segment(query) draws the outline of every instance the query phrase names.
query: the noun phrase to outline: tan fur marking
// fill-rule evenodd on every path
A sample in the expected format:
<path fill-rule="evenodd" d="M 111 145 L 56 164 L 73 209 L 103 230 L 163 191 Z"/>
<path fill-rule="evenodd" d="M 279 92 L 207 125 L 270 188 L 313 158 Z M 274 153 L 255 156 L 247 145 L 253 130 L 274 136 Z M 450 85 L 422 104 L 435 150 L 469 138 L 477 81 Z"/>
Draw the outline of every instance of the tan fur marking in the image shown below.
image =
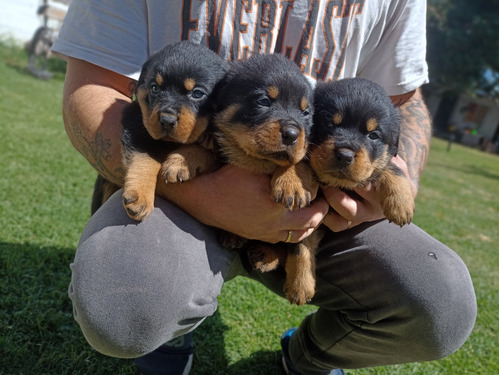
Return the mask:
<path fill-rule="evenodd" d="M 279 93 L 279 89 L 275 86 L 269 86 L 267 89 L 267 93 L 270 98 L 275 99 L 278 97 Z"/>
<path fill-rule="evenodd" d="M 308 106 L 308 102 L 307 98 L 303 97 L 301 100 L 300 105 L 301 110 L 304 111 L 306 110 Z"/>
<path fill-rule="evenodd" d="M 377 128 L 378 124 L 377 120 L 375 118 L 371 118 L 367 121 L 366 125 L 367 127 L 367 131 L 370 132 L 374 131 Z"/>
<path fill-rule="evenodd" d="M 208 125 L 208 117 L 197 117 L 195 113 L 190 110 L 183 107 L 180 111 L 178 124 L 173 133 L 172 136 L 174 139 L 181 143 L 192 143 L 196 142 L 199 137 L 204 133 Z"/>
<path fill-rule="evenodd" d="M 160 86 L 162 86 L 164 82 L 163 76 L 159 73 L 157 73 L 156 78 L 156 83 Z"/>
<path fill-rule="evenodd" d="M 174 152 L 170 153 L 162 165 L 160 173 L 163 178 L 163 180 L 169 183 L 176 183 L 190 180 L 197 176 L 197 175 L 214 171 L 218 167 L 215 154 L 205 149 L 197 144 L 186 144 L 178 147 Z"/>
<path fill-rule="evenodd" d="M 359 182 L 363 182 L 369 178 L 372 175 L 374 168 L 368 154 L 364 148 L 361 148 L 357 154 L 354 161 L 350 166 L 348 170 L 349 172 L 349 177 L 354 181 Z"/>
<path fill-rule="evenodd" d="M 188 78 L 184 81 L 184 85 L 187 91 L 190 91 L 194 89 L 196 82 L 193 78 Z"/>
<path fill-rule="evenodd" d="M 162 127 L 160 120 L 159 109 L 160 108 L 156 107 L 150 112 L 148 107 L 146 103 L 141 103 L 141 109 L 143 117 L 143 123 L 151 137 L 158 140 L 165 137 L 165 132 Z"/>
<path fill-rule="evenodd" d="M 343 118 L 341 114 L 339 113 L 337 113 L 333 115 L 332 120 L 335 125 L 339 125 L 342 122 Z"/>
<path fill-rule="evenodd" d="M 278 167 L 271 178 L 272 194 L 273 200 L 280 202 L 287 208 L 291 210 L 299 209 L 308 206 L 315 197 L 318 185 L 313 177 L 312 171 L 306 163 L 300 162 L 289 167 Z"/>
<path fill-rule="evenodd" d="M 258 270 L 263 273 L 268 272 L 274 270 L 279 266 L 284 266 L 286 261 L 286 247 L 284 243 L 271 244 L 260 242 L 256 242 L 256 244 L 249 249 L 247 253 L 251 265 L 254 269 Z"/>
<path fill-rule="evenodd" d="M 334 163 L 333 159 L 334 157 L 335 143 L 332 138 L 327 138 L 324 142 L 318 145 L 312 146 L 309 158 L 310 162 L 312 168 L 318 176 L 320 181 L 331 186 L 337 186 L 337 179 L 330 175 Z"/>
<path fill-rule="evenodd" d="M 401 226 L 408 224 L 412 221 L 415 208 L 414 198 L 412 191 L 412 187 L 409 179 L 404 176 L 400 176 L 395 174 L 389 169 L 383 172 L 376 184 L 379 202 L 381 202 L 384 214 L 389 221 Z"/>
<path fill-rule="evenodd" d="M 286 281 L 284 287 L 284 291 L 288 300 L 300 306 L 312 299 L 315 293 L 315 253 L 322 236 L 317 230 L 312 235 L 297 245 L 293 253 L 288 254 L 285 267 L 286 273 Z"/>
<path fill-rule="evenodd" d="M 219 130 L 217 134 L 217 138 L 221 145 L 222 150 L 230 163 L 235 164 L 253 171 L 263 173 L 273 173 L 277 165 L 286 166 L 297 163 L 305 157 L 307 150 L 307 139 L 303 130 L 294 146 L 283 146 L 279 122 L 271 120 L 254 128 L 251 128 L 244 124 L 233 123 L 232 119 L 234 115 L 239 109 L 239 105 L 232 105 L 216 116 L 215 121 Z"/>
<path fill-rule="evenodd" d="M 381 172 L 386 166 L 390 159 L 390 156 L 387 152 L 387 145 L 383 156 L 378 159 L 371 161 L 368 154 L 365 149 L 361 149 L 356 156 L 355 160 L 351 166 L 342 170 L 342 172 L 335 170 L 334 166 L 335 164 L 335 147 L 333 139 L 328 139 L 319 145 L 312 148 L 310 154 L 310 163 L 312 168 L 315 172 L 321 182 L 330 186 L 351 189 L 365 185 L 372 176 Z"/>
<path fill-rule="evenodd" d="M 157 178 L 160 168 L 160 163 L 143 153 L 134 153 L 130 158 L 125 179 L 123 195 L 124 205 L 128 215 L 135 220 L 142 220 L 152 212 L 154 205 L 154 197 Z"/>

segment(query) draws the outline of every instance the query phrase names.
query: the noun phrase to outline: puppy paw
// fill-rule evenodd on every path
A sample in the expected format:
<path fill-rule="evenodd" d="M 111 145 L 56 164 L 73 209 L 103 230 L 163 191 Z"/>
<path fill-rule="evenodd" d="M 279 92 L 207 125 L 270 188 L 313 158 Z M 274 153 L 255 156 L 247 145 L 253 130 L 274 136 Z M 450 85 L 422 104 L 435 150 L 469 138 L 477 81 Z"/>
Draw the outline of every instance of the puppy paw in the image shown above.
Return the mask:
<path fill-rule="evenodd" d="M 413 198 L 411 195 L 407 197 L 399 197 L 394 195 L 385 198 L 382 205 L 383 205 L 384 214 L 389 221 L 401 226 L 411 223 L 414 214 L 415 206 Z"/>
<path fill-rule="evenodd" d="M 287 277 L 284 287 L 284 291 L 287 298 L 291 304 L 295 304 L 299 306 L 303 305 L 311 301 L 315 293 L 315 280 L 312 274 L 305 274 L 301 277 L 293 278 Z"/>
<path fill-rule="evenodd" d="M 224 231 L 220 231 L 218 237 L 219 244 L 225 248 L 230 250 L 243 248 L 242 247 L 248 242 L 248 240 L 242 237 L 232 233 Z"/>
<path fill-rule="evenodd" d="M 280 203 L 290 210 L 299 209 L 308 206 L 315 197 L 318 189 L 318 184 L 314 178 L 310 167 L 303 163 L 299 163 L 289 167 L 277 168 L 273 175 L 271 180 L 272 192 L 272 196 L 276 202 Z"/>
<path fill-rule="evenodd" d="M 167 183 L 176 183 L 180 182 L 187 181 L 193 178 L 197 175 L 197 166 L 190 165 L 183 156 L 179 154 L 173 153 L 168 156 L 166 160 L 162 163 L 160 171 L 161 175 Z"/>
<path fill-rule="evenodd" d="M 296 186 L 291 185 L 285 186 L 275 185 L 273 188 L 273 197 L 276 202 L 281 204 L 290 210 L 294 210 L 302 208 L 310 205 L 312 196 L 310 192 L 297 184 Z"/>
<path fill-rule="evenodd" d="M 262 243 L 258 243 L 258 244 L 251 247 L 247 250 L 247 254 L 250 265 L 255 269 L 263 273 L 268 272 L 274 270 L 278 268 L 278 266 L 283 265 L 285 260 L 286 254 L 286 250 L 279 245 L 271 245 Z"/>
<path fill-rule="evenodd" d="M 133 189 L 125 189 L 122 195 L 122 201 L 125 209 L 129 217 L 133 219 L 138 221 L 142 221 L 153 211 L 154 207 L 154 196 L 149 198 L 145 195 Z"/>

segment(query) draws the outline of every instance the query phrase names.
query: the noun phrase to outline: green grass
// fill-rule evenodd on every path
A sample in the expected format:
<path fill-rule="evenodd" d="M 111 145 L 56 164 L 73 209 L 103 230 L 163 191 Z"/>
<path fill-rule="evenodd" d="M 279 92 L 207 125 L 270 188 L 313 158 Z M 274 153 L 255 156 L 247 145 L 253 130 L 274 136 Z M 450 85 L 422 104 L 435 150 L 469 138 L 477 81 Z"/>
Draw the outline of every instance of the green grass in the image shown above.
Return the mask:
<path fill-rule="evenodd" d="M 51 81 L 39 81 L 25 71 L 26 57 L 24 51 L 0 42 L 0 119 L 0 138 L 2 153 L 0 160 L 0 211 L 2 215 L 0 232 L 0 374 L 136 374 L 132 361 L 105 357 L 96 352 L 87 344 L 72 317 L 72 308 L 66 292 L 70 277 L 69 267 L 81 232 L 89 217 L 91 195 L 95 172 L 72 147 L 64 131 L 61 116 L 63 73 L 58 73 Z M 433 139 L 431 155 L 423 178 L 419 195 L 415 223 L 457 251 L 468 265 L 476 288 L 479 307 L 479 317 L 471 337 L 458 352 L 440 361 L 348 371 L 351 375 L 380 374 L 498 374 L 498 157 L 454 144 L 449 153 L 445 141 Z M 239 278 L 224 285 L 217 313 L 205 321 L 195 333 L 196 348 L 193 375 L 235 374 L 263 375 L 276 373 L 274 363 L 278 360 L 279 337 L 286 328 L 298 324 L 305 315 L 315 309 L 308 307 L 293 307 L 253 281 Z"/>

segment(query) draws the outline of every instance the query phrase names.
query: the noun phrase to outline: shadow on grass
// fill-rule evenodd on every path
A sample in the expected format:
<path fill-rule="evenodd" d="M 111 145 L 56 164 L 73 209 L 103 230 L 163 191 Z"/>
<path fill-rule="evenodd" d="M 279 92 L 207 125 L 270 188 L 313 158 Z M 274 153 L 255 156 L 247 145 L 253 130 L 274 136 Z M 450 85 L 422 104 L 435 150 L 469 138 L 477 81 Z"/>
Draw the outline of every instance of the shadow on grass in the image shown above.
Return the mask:
<path fill-rule="evenodd" d="M 75 249 L 43 246 L 29 243 L 20 244 L 0 242 L 0 294 L 2 299 L 0 311 L 0 366 L 3 374 L 137 374 L 133 361 L 112 358 L 99 354 L 89 346 L 73 318 L 71 302 L 67 294 L 67 290 L 71 277 L 69 265 L 73 260 Z M 195 330 L 195 357 L 192 375 L 235 375 L 246 374 L 277 375 L 276 364 L 279 359 L 277 352 L 256 352 L 249 357 L 229 366 L 225 353 L 224 333 L 227 328 L 222 321 L 218 312 L 208 318 Z"/>
<path fill-rule="evenodd" d="M 280 369 L 282 368 L 280 363 L 281 359 L 280 353 L 275 351 L 260 351 L 254 353 L 249 357 L 241 360 L 235 364 L 229 367 L 226 373 L 229 375 L 253 374 L 266 375 L 284 375 L 284 371 Z"/>

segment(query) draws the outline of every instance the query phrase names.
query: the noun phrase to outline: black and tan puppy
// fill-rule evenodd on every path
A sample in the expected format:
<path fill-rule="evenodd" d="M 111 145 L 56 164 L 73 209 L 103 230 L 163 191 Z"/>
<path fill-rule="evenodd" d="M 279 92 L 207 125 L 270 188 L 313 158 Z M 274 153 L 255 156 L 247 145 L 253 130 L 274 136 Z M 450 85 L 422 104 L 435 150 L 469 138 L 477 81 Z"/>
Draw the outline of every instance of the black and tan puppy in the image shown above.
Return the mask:
<path fill-rule="evenodd" d="M 320 84 L 315 91 L 315 111 L 314 124 L 311 141 L 310 164 L 320 182 L 326 185 L 350 190 L 372 184 L 376 190 L 378 199 L 388 220 L 401 226 L 411 222 L 414 210 L 414 200 L 410 182 L 399 168 L 390 160 L 397 155 L 400 129 L 400 114 L 382 88 L 373 82 L 358 78 L 351 78 L 329 83 Z"/>
<path fill-rule="evenodd" d="M 289 209 L 296 209 L 308 205 L 311 200 L 311 184 L 312 176 L 308 167 L 302 162 L 307 153 L 309 136 L 312 126 L 313 106 L 313 89 L 295 64 L 282 55 L 276 54 L 256 56 L 242 62 L 235 63 L 222 81 L 216 98 L 217 112 L 214 119 L 216 139 L 225 162 L 237 165 L 257 173 L 272 174 L 272 198 Z"/>
<path fill-rule="evenodd" d="M 298 67 L 284 56 L 276 54 L 254 56 L 247 61 L 235 63 L 220 85 L 216 99 L 218 109 L 214 120 L 216 138 L 225 161 L 258 173 L 271 174 L 271 192 L 273 200 L 291 210 L 301 208 L 309 204 L 314 197 L 318 186 L 308 165 L 303 161 L 307 153 L 313 116 L 313 89 Z M 295 296 L 297 291 L 290 289 L 295 286 L 287 281 L 310 270 L 308 254 L 296 250 L 295 245 L 288 255 L 286 264 L 287 282 L 284 289 L 287 296 Z M 220 240 L 224 246 L 231 248 L 241 247 L 245 241 L 225 232 Z M 308 282 L 312 280 L 299 277 L 299 281 Z"/>
<path fill-rule="evenodd" d="M 391 221 L 399 225 L 409 224 L 412 220 L 414 208 L 414 200 L 410 183 L 403 172 L 390 161 L 397 154 L 400 128 L 400 114 L 382 88 L 374 83 L 363 79 L 354 78 L 319 84 L 315 90 L 315 105 L 314 124 L 312 129 L 309 162 L 318 180 L 324 185 L 350 190 L 372 184 L 375 188 L 386 217 Z M 296 246 L 298 252 L 309 254 L 311 270 L 288 280 L 292 285 L 288 287 L 296 292 L 292 302 L 300 305 L 310 300 L 315 294 L 314 281 L 310 280 L 315 273 L 315 254 L 325 231 L 321 228 Z M 273 245 L 259 244 L 249 251 L 253 259 L 252 265 L 263 272 L 271 271 L 286 260 L 286 253 L 282 245 Z M 305 282 L 300 278 L 309 280 Z"/>
<path fill-rule="evenodd" d="M 123 115 L 123 135 L 124 161 L 126 172 L 123 195 L 123 203 L 129 216 L 137 220 L 144 220 L 153 211 L 156 182 L 159 176 L 168 183 L 182 182 L 193 178 L 198 174 L 208 172 L 216 168 L 215 159 L 210 151 L 203 147 L 213 111 L 213 90 L 229 68 L 229 63 L 207 48 L 184 40 L 167 46 L 150 58 L 143 66 L 135 91 L 136 100 L 127 107 Z"/>

